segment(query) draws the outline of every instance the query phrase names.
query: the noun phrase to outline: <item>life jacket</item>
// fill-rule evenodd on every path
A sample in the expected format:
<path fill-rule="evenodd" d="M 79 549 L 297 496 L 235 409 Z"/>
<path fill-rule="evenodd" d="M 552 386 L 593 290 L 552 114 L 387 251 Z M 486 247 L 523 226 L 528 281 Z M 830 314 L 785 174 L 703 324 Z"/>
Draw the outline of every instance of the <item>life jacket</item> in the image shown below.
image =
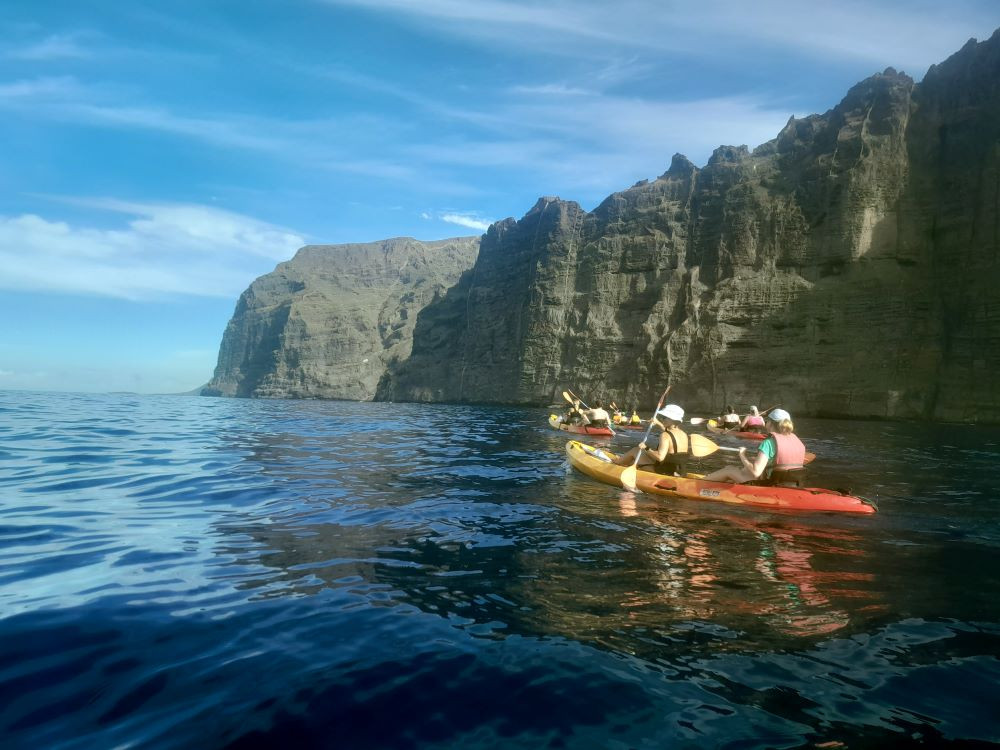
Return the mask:
<path fill-rule="evenodd" d="M 657 473 L 669 475 L 677 474 L 681 476 L 686 475 L 686 462 L 689 457 L 690 442 L 687 434 L 677 427 L 670 427 L 661 434 L 660 440 L 670 439 L 674 452 L 667 453 L 663 460 L 656 463 L 652 469 Z M 683 451 L 680 446 L 680 442 L 683 442 Z"/>
<path fill-rule="evenodd" d="M 773 439 L 776 447 L 775 456 L 768 472 L 761 483 L 772 486 L 779 485 L 802 486 L 804 477 L 805 446 L 795 434 L 789 434 L 771 433 L 768 439 Z"/>
<path fill-rule="evenodd" d="M 776 451 L 772 468 L 780 470 L 801 469 L 804 465 L 806 449 L 804 445 L 794 433 L 787 434 L 773 433 L 769 436 L 775 441 Z"/>
<path fill-rule="evenodd" d="M 630 423 L 633 424 L 641 424 L 641 419 L 637 413 L 635 412 L 634 411 L 630 419 Z"/>
<path fill-rule="evenodd" d="M 748 427 L 752 426 L 756 426 L 763 427 L 765 424 L 764 418 L 758 415 L 759 416 L 747 416 L 746 418 L 745 425 Z"/>

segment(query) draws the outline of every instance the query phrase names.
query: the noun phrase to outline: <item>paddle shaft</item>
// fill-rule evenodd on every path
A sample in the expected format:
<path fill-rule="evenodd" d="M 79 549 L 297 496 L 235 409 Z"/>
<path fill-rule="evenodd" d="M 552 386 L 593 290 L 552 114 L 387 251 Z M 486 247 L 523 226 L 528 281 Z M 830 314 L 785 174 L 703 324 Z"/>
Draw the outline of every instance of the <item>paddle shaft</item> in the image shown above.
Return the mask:
<path fill-rule="evenodd" d="M 745 448 L 722 446 L 712 443 L 714 445 L 716 450 L 721 450 L 735 452 L 739 452 Z M 807 451 L 805 454 L 803 463 L 806 464 L 810 463 L 816 458 L 816 454 Z M 702 438 L 707 443 L 711 443 L 707 438 L 703 438 L 703 436 L 697 436 Z M 702 456 L 695 456 L 698 457 L 704 457 L 712 453 L 707 453 Z"/>

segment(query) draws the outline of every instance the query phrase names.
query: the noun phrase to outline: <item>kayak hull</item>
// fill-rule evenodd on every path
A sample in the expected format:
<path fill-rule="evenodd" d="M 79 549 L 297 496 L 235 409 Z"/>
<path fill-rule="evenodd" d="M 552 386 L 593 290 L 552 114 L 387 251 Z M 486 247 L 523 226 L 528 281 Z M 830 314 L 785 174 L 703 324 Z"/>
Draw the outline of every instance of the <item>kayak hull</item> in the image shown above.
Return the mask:
<path fill-rule="evenodd" d="M 768 436 L 763 433 L 749 431 L 727 430 L 719 426 L 716 420 L 710 420 L 706 423 L 706 427 L 710 432 L 752 441 L 762 441 Z"/>
<path fill-rule="evenodd" d="M 642 492 L 667 497 L 740 505 L 748 509 L 772 511 L 778 510 L 872 514 L 876 512 L 876 507 L 860 498 L 824 489 L 741 485 L 732 483 L 707 481 L 697 474 L 689 474 L 683 477 L 670 476 L 637 470 L 635 484 Z M 571 465 L 580 472 L 603 483 L 621 488 L 621 474 L 625 467 L 603 461 L 592 454 L 593 449 L 575 440 L 566 443 L 566 455 Z M 613 458 L 614 454 L 602 450 L 603 454 Z"/>
<path fill-rule="evenodd" d="M 610 428 L 591 427 L 583 425 L 574 425 L 561 423 L 558 416 L 550 414 L 548 421 L 551 427 L 563 431 L 579 434 L 598 437 L 610 437 L 615 434 Z"/>

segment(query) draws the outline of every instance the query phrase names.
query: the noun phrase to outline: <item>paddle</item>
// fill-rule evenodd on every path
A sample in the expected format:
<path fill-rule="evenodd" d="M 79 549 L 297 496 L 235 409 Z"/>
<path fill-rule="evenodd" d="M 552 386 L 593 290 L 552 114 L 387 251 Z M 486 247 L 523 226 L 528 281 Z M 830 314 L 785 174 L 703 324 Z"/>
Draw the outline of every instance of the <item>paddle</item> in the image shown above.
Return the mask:
<path fill-rule="evenodd" d="M 739 452 L 742 448 L 721 446 L 704 436 L 699 434 L 691 434 L 689 437 L 690 449 L 691 455 L 697 458 L 705 457 L 711 455 L 720 450 Z M 811 463 L 816 458 L 816 454 L 810 452 L 806 452 L 804 460 L 805 464 Z"/>
<path fill-rule="evenodd" d="M 637 472 L 637 465 L 642 449 L 637 449 L 633 464 L 623 470 L 620 479 L 622 485 L 625 489 L 636 493 L 638 489 L 635 483 Z M 663 405 L 663 403 L 670 390 L 671 386 L 669 384 L 661 396 L 651 418 L 644 437 L 641 443 L 645 443 L 648 439 L 658 412 Z"/>

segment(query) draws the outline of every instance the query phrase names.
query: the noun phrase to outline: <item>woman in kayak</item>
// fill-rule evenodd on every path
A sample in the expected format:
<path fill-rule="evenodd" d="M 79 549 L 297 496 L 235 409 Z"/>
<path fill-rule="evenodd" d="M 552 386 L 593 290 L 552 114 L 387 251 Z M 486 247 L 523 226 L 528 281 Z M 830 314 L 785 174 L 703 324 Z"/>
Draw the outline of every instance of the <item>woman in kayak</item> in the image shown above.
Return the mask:
<path fill-rule="evenodd" d="M 759 414 L 758 408 L 755 406 L 750 406 L 750 412 L 743 419 L 740 423 L 740 430 L 752 431 L 755 428 L 765 428 L 765 421 Z"/>
<path fill-rule="evenodd" d="M 584 418 L 583 411 L 581 408 L 581 402 L 579 399 L 575 399 L 573 403 L 566 412 L 560 419 L 561 422 L 565 424 L 579 424 L 584 423 Z"/>
<path fill-rule="evenodd" d="M 637 468 L 662 474 L 683 476 L 686 472 L 685 463 L 689 456 L 689 437 L 681 428 L 684 418 L 684 410 L 676 404 L 668 404 L 656 412 L 651 423 L 661 430 L 657 448 L 650 450 L 645 441 L 618 458 L 613 463 L 624 466 L 631 466 L 639 455 Z"/>
<path fill-rule="evenodd" d="M 794 427 L 789 412 L 776 407 L 767 416 L 765 428 L 770 435 L 760 443 L 758 455 L 752 460 L 747 457 L 745 448 L 740 448 L 739 455 L 741 466 L 727 466 L 705 476 L 703 480 L 774 486 L 802 486 L 802 478 L 804 473 L 805 447 L 801 441 L 794 433 Z"/>
<path fill-rule="evenodd" d="M 723 429 L 730 430 L 738 429 L 740 425 L 740 418 L 731 405 L 727 405 L 724 414 L 720 416 L 718 423 Z"/>

